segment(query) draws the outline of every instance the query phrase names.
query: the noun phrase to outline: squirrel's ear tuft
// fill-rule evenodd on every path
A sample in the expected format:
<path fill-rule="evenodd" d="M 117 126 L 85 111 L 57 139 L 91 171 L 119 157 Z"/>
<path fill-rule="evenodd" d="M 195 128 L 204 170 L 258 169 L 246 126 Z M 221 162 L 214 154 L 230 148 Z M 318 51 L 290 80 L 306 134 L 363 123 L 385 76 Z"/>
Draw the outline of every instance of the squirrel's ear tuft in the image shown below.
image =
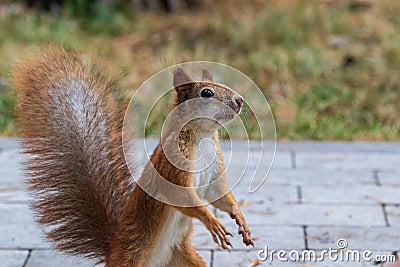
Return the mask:
<path fill-rule="evenodd" d="M 211 72 L 208 68 L 204 68 L 202 72 L 202 80 L 205 81 L 213 81 L 213 76 Z"/>
<path fill-rule="evenodd" d="M 173 72 L 173 86 L 176 88 L 181 85 L 186 84 L 193 82 L 193 81 L 191 78 L 182 68 L 178 67 Z"/>

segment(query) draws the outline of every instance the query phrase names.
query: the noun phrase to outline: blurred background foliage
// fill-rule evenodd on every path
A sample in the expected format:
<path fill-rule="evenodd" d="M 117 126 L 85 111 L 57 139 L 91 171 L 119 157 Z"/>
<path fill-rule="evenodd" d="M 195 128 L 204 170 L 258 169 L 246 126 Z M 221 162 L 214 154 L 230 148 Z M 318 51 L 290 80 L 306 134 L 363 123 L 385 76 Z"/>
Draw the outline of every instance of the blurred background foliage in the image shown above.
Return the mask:
<path fill-rule="evenodd" d="M 123 87 L 133 90 L 152 74 L 168 66 L 185 61 L 196 60 L 209 60 L 228 64 L 242 71 L 255 81 L 263 91 L 271 106 L 275 117 L 279 139 L 376 140 L 400 140 L 400 1 L 384 0 L 230 0 L 223 1 L 208 0 L 28 0 L 24 1 L 3 1 L 0 6 L 0 135 L 16 135 L 12 110 L 14 98 L 10 89 L 10 76 L 12 65 L 16 60 L 40 49 L 42 45 L 54 44 L 72 47 L 80 51 L 94 53 L 108 60 L 112 72 L 124 72 Z"/>

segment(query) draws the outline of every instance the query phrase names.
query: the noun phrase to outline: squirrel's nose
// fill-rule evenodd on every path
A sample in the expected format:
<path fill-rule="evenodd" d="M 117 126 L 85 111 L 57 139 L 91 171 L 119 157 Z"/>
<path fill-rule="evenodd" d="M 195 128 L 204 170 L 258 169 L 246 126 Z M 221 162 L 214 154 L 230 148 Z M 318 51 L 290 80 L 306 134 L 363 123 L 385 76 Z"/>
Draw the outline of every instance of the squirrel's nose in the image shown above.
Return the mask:
<path fill-rule="evenodd" d="M 238 95 L 234 95 L 234 97 L 233 97 L 236 104 L 237 104 L 238 108 L 237 112 L 239 112 L 243 104 L 243 99 L 242 97 Z"/>

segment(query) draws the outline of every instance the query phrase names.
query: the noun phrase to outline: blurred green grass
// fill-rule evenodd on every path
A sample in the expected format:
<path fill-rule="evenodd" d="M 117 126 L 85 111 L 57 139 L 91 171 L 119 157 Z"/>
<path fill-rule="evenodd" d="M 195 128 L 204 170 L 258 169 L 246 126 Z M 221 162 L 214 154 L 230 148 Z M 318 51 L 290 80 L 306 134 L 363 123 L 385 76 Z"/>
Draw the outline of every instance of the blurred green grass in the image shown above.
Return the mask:
<path fill-rule="evenodd" d="M 0 12 L 0 78 L 2 82 L 0 89 L 0 134 L 15 135 L 14 119 L 11 110 L 14 102 L 9 89 L 11 66 L 16 60 L 49 44 L 58 44 L 97 54 L 108 59 L 112 71 L 117 72 L 121 70 L 126 74 L 122 86 L 129 89 L 136 88 L 153 73 L 173 64 L 191 60 L 212 60 L 230 65 L 242 71 L 255 81 L 266 95 L 274 113 L 279 139 L 352 140 L 399 140 L 400 132 L 400 53 L 400 1 L 332 0 L 290 0 L 248 1 L 231 0 L 227 1 L 207 1 L 194 11 L 170 13 L 116 9 L 109 9 L 99 6 L 92 10 L 89 16 L 77 15 L 67 7 L 58 17 L 43 12 L 18 8 L 10 11 L 3 7 Z"/>

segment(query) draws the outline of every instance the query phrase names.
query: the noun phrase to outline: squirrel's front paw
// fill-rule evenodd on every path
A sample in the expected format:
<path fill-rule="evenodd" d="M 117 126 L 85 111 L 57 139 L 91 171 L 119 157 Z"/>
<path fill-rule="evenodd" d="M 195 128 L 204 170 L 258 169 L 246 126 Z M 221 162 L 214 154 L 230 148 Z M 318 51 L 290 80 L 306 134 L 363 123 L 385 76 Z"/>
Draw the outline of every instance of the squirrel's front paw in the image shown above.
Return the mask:
<path fill-rule="evenodd" d="M 226 236 L 228 235 L 232 236 L 232 234 L 226 230 L 226 229 L 222 223 L 215 217 L 209 217 L 207 221 L 206 227 L 210 232 L 212 236 L 214 241 L 224 249 L 230 250 L 229 249 L 229 245 L 232 249 L 232 246 L 228 237 Z"/>
<path fill-rule="evenodd" d="M 238 230 L 238 234 L 242 235 L 243 241 L 246 245 L 247 246 L 252 245 L 254 248 L 254 243 L 251 238 L 251 233 L 249 229 L 245 219 L 240 210 L 239 207 L 234 207 L 230 213 L 230 217 L 233 219 L 235 219 L 236 223 L 239 227 Z"/>

